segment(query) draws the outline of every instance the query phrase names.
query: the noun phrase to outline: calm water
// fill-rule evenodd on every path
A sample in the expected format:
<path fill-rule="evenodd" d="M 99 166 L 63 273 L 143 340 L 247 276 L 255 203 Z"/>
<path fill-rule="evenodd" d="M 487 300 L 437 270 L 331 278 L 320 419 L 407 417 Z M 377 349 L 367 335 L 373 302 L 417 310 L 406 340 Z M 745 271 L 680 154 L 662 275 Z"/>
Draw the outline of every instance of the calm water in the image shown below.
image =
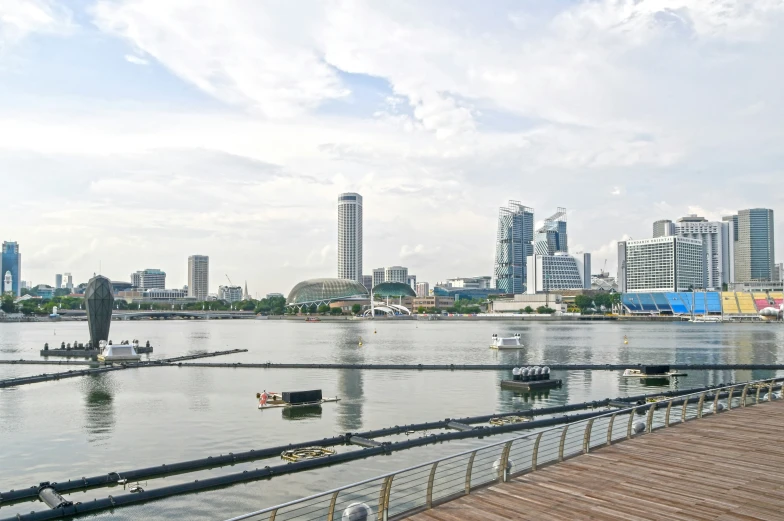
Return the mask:
<path fill-rule="evenodd" d="M 637 380 L 620 378 L 620 372 L 559 371 L 553 376 L 564 379 L 566 385 L 532 401 L 499 388 L 498 381 L 508 376 L 499 372 L 454 372 L 230 369 L 216 368 L 152 367 L 0 390 L 0 492 L 52 481 L 119 471 L 393 425 L 567 403 L 652 391 Z M 112 338 L 150 340 L 156 349 L 152 358 L 244 347 L 250 352 L 207 360 L 224 362 L 491 363 L 539 364 L 546 363 L 780 363 L 784 358 L 784 327 L 774 324 L 618 324 L 446 322 L 357 322 L 308 324 L 298 321 L 136 321 L 112 323 Z M 489 440 L 468 440 L 426 447 L 328 468 L 198 494 L 158 501 L 94 516 L 117 519 L 220 519 L 292 499 L 483 444 Z M 86 340 L 86 323 L 0 324 L 0 359 L 38 359 L 42 345 Z M 257 411 L 255 393 L 265 388 L 276 391 L 321 388 L 326 396 L 341 396 L 341 402 L 323 405 L 320 413 L 294 418 L 280 410 Z M 772 376 L 765 371 L 694 371 L 676 385 L 686 387 Z M 274 459 L 151 481 L 144 488 L 149 488 L 280 463 Z M 492 333 L 521 333 L 526 350 L 498 353 L 487 348 Z M 60 370 L 57 366 L 0 366 L 0 379 Z M 0 518 L 46 508 L 42 503 L 24 503 L 0 508 Z M 123 492 L 119 489 L 100 489 L 68 496 L 76 502 Z"/>

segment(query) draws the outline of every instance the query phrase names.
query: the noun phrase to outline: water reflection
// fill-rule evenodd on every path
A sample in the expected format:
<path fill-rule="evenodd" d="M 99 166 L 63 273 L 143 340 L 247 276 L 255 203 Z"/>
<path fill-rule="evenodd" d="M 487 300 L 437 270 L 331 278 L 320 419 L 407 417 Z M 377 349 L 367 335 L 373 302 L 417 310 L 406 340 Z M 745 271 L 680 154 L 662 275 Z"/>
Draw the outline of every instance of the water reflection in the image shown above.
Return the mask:
<path fill-rule="evenodd" d="M 85 377 L 83 386 L 85 393 L 85 423 L 84 428 L 88 435 L 87 439 L 89 443 L 105 444 L 111 437 L 115 424 L 114 395 L 116 391 L 116 384 L 112 374 L 99 374 Z"/>
<path fill-rule="evenodd" d="M 363 424 L 362 412 L 363 402 L 363 371 L 356 369 L 340 369 L 338 373 L 338 395 L 341 399 L 338 403 L 337 423 L 342 432 L 353 432 L 361 429 Z M 361 364 L 365 362 L 365 354 L 367 339 L 363 339 L 363 345 L 360 347 L 360 339 L 363 329 L 359 323 L 350 323 L 340 329 L 336 339 L 337 347 L 337 356 L 336 363 L 351 364 Z"/>
<path fill-rule="evenodd" d="M 315 406 L 284 408 L 282 410 L 282 418 L 295 421 L 312 418 L 320 418 L 322 414 L 322 409 L 321 405 L 315 405 Z"/>

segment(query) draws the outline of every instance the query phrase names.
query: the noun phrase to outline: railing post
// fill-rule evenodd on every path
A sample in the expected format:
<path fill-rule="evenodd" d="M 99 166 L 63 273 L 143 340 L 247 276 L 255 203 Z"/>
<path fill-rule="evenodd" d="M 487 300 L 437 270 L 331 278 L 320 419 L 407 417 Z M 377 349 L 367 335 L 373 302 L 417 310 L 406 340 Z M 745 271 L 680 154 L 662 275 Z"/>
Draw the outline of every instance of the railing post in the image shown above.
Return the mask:
<path fill-rule="evenodd" d="M 742 392 L 741 401 L 741 407 L 745 407 L 746 405 L 746 401 L 747 391 L 749 386 L 747 383 L 743 388 Z"/>
<path fill-rule="evenodd" d="M 686 421 L 687 407 L 689 399 L 688 395 L 686 398 L 685 396 L 684 402 L 682 408 L 681 419 L 681 423 L 685 422 Z"/>
<path fill-rule="evenodd" d="M 276 516 L 277 512 L 278 509 L 276 507 L 270 514 L 269 520 L 267 521 L 275 521 Z"/>
<path fill-rule="evenodd" d="M 649 434 L 652 430 L 653 416 L 655 411 L 657 407 L 657 402 L 653 402 L 650 407 L 648 411 L 648 413 L 646 421 L 646 429 Z"/>
<path fill-rule="evenodd" d="M 388 517 L 388 500 L 392 482 L 394 475 L 385 478 L 380 490 L 378 504 L 378 515 L 377 517 L 378 521 L 387 521 Z"/>
<path fill-rule="evenodd" d="M 508 469 L 509 457 L 513 440 L 507 442 L 504 446 L 500 460 L 499 473 L 499 480 L 503 482 L 507 482 L 509 475 Z"/>
<path fill-rule="evenodd" d="M 716 392 L 714 399 L 713 408 L 713 412 L 714 414 L 718 414 L 718 405 L 721 392 L 721 389 L 717 389 Z"/>
<path fill-rule="evenodd" d="M 631 409 L 627 428 L 627 439 L 631 439 L 632 435 L 632 431 L 634 419 L 634 416 L 636 412 L 636 408 L 632 408 L 634 409 Z"/>
<path fill-rule="evenodd" d="M 768 396 L 768 401 L 772 401 L 773 392 L 774 382 L 772 379 L 769 385 Z"/>
<path fill-rule="evenodd" d="M 543 432 L 540 432 L 537 437 L 535 441 L 533 449 L 532 458 L 531 471 L 536 471 L 537 467 L 538 454 L 538 450 L 541 438 L 542 438 Z"/>
<path fill-rule="evenodd" d="M 727 409 L 728 411 L 732 409 L 732 401 L 734 389 L 734 385 L 729 388 L 728 401 L 728 405 Z"/>
<path fill-rule="evenodd" d="M 432 495 L 435 475 L 438 464 L 438 461 L 436 461 L 431 468 L 431 471 L 429 476 L 427 489 L 426 494 L 426 505 L 428 509 L 432 509 Z"/>
<path fill-rule="evenodd" d="M 340 491 L 339 490 L 335 492 L 334 492 L 331 498 L 330 504 L 326 521 L 333 521 L 335 508 L 337 499 Z"/>
<path fill-rule="evenodd" d="M 559 451 L 558 462 L 563 461 L 564 449 L 565 444 L 565 440 L 567 433 L 569 425 L 570 424 L 565 424 L 562 432 L 559 447 Z"/>
<path fill-rule="evenodd" d="M 697 419 L 698 418 L 702 418 L 702 414 L 704 405 L 705 395 L 706 397 L 706 392 L 702 392 L 700 396 L 698 403 Z"/>
<path fill-rule="evenodd" d="M 467 467 L 465 485 L 465 493 L 466 495 L 470 494 L 471 486 L 471 480 L 473 464 L 477 451 L 472 452 L 468 462 Z"/>
<path fill-rule="evenodd" d="M 760 393 L 762 388 L 762 384 L 757 384 L 757 389 L 756 393 L 755 404 L 757 404 L 759 403 Z"/>
<path fill-rule="evenodd" d="M 611 445 L 612 441 L 612 437 L 614 420 L 617 415 L 617 413 L 615 413 L 611 415 L 608 427 L 607 436 L 607 446 Z"/>
<path fill-rule="evenodd" d="M 594 419 L 592 418 L 588 420 L 584 433 L 583 448 L 583 453 L 588 453 L 590 449 L 590 439 L 592 427 Z"/>
<path fill-rule="evenodd" d="M 673 399 L 670 399 L 666 410 L 665 419 L 665 427 L 669 427 L 670 421 L 670 414 L 673 403 Z"/>

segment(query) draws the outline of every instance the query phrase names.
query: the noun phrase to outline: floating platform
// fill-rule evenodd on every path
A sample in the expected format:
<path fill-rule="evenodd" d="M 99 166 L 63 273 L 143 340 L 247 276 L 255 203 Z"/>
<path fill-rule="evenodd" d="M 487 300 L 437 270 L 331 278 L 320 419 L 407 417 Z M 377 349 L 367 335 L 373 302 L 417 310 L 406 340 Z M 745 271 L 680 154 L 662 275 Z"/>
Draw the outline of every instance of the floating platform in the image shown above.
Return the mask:
<path fill-rule="evenodd" d="M 58 348 L 56 349 L 44 349 L 40 350 L 40 355 L 46 357 L 57 357 L 80 358 L 96 358 L 100 351 L 100 349 L 62 349 Z M 140 346 L 136 348 L 137 354 L 148 354 L 153 352 L 153 347 Z"/>
<path fill-rule="evenodd" d="M 558 379 L 549 379 L 547 380 L 528 381 L 510 380 L 501 380 L 501 387 L 512 390 L 525 391 L 535 391 L 543 389 L 547 389 L 562 386 L 562 380 Z"/>

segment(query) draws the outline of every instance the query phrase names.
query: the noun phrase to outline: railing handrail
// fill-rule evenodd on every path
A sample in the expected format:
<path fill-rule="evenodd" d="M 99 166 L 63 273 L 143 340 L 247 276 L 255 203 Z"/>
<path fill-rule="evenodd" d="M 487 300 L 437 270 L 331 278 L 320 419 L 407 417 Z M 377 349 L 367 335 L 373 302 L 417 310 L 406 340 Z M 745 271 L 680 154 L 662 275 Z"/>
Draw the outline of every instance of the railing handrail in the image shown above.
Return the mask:
<path fill-rule="evenodd" d="M 241 521 L 251 517 L 273 512 L 286 507 L 327 496 L 362 485 L 385 479 L 402 473 L 415 470 L 448 460 L 471 454 L 477 451 L 504 445 L 531 437 L 543 435 L 548 432 L 563 429 L 565 425 L 557 425 L 543 430 L 525 434 L 517 437 L 481 446 L 432 460 L 412 466 L 400 469 L 308 496 L 230 518 L 224 521 Z M 771 378 L 721 385 L 687 394 L 669 397 L 668 401 L 680 400 L 692 396 L 705 394 L 714 391 L 742 386 L 749 386 L 764 382 L 773 382 L 784 378 L 775 377 Z M 625 408 L 612 411 L 590 418 L 566 424 L 571 426 L 594 421 L 608 416 L 617 415 L 643 407 L 650 406 L 653 402 L 640 405 L 635 405 Z"/>

